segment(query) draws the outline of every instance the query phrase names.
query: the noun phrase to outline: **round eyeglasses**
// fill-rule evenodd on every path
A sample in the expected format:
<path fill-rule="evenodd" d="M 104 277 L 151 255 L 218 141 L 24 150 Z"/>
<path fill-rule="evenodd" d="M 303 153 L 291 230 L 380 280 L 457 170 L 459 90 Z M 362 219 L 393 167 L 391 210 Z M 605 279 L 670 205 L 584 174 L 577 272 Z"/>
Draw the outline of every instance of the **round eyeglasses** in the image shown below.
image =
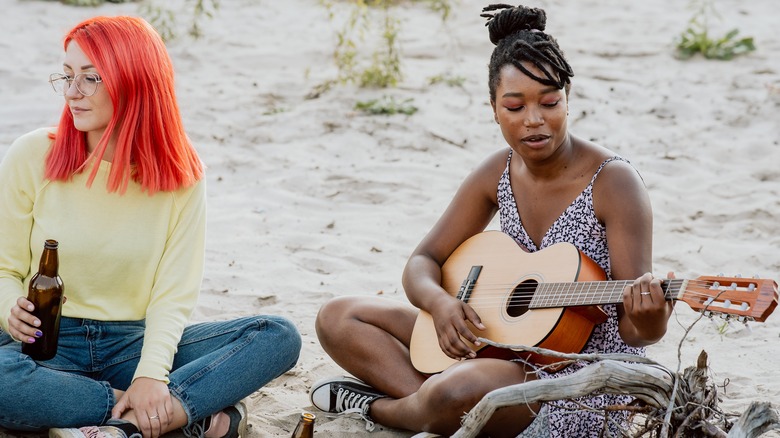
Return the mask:
<path fill-rule="evenodd" d="M 97 92 L 98 84 L 102 82 L 101 77 L 96 73 L 81 73 L 72 77 L 59 73 L 50 74 L 49 82 L 56 93 L 64 96 L 74 82 L 79 93 L 85 96 L 92 96 Z"/>

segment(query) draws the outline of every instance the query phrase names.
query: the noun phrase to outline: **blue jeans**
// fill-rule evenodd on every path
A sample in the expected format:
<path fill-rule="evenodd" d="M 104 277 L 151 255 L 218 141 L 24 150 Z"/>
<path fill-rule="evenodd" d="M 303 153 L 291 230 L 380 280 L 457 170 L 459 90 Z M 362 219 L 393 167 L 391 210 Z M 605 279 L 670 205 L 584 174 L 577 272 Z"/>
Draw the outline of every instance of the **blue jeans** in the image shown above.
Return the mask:
<path fill-rule="evenodd" d="M 62 317 L 57 355 L 52 360 L 37 362 L 21 353 L 21 345 L 4 332 L 0 332 L 0 427 L 21 431 L 37 431 L 54 427 L 78 427 L 103 424 L 111 417 L 111 410 L 116 402 L 112 389 L 125 390 L 129 387 L 141 354 L 144 331 L 144 321 L 108 322 Z M 238 402 L 293 367 L 297 362 L 301 347 L 301 338 L 293 324 L 284 318 L 272 316 L 253 316 L 227 321 L 198 323 L 185 328 L 169 376 L 171 394 L 181 402 L 191 424 Z"/>

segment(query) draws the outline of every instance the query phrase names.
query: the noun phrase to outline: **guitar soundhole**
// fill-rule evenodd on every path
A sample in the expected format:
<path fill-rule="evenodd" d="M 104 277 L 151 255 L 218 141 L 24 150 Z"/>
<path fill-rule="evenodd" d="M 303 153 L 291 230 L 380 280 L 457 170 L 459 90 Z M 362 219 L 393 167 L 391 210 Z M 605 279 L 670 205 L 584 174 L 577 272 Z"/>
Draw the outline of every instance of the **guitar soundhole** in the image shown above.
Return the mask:
<path fill-rule="evenodd" d="M 512 317 L 517 317 L 522 315 L 527 312 L 531 300 L 539 283 L 535 280 L 527 280 L 517 285 L 514 289 L 507 304 L 507 314 Z"/>

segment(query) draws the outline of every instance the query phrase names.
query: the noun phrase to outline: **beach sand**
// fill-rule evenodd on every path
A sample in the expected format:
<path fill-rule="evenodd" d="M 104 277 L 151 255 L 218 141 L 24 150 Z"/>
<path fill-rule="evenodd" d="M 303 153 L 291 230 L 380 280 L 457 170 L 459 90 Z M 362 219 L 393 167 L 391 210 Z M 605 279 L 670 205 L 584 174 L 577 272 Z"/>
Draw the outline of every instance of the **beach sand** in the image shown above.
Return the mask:
<path fill-rule="evenodd" d="M 333 297 L 354 294 L 406 302 L 399 278 L 408 256 L 439 216 L 465 176 L 491 151 L 506 147 L 489 106 L 486 68 L 492 47 L 479 12 L 487 2 L 455 0 L 447 21 L 423 4 L 406 4 L 396 9 L 404 79 L 396 88 L 370 89 L 338 84 L 315 99 L 305 98 L 316 86 L 338 75 L 332 56 L 337 32 L 348 13 L 337 4 L 334 20 L 317 0 L 224 0 L 213 18 L 201 20 L 201 39 L 181 38 L 168 43 L 177 71 L 177 90 L 186 127 L 208 168 L 208 229 L 205 279 L 194 321 L 213 320 L 259 313 L 282 315 L 294 320 L 304 339 L 299 364 L 248 399 L 252 437 L 289 437 L 301 411 L 312 410 L 306 393 L 312 382 L 341 372 L 317 342 L 313 321 L 320 306 Z M 532 4 L 548 11 L 548 32 L 557 37 L 575 72 L 570 100 L 570 131 L 607 147 L 632 161 L 648 187 L 654 209 L 654 273 L 673 271 L 682 278 L 724 274 L 780 279 L 780 35 L 776 32 L 776 0 L 716 1 L 722 19 L 711 24 L 718 35 L 734 27 L 755 39 L 757 51 L 730 61 L 675 60 L 673 39 L 687 27 L 693 11 L 678 1 L 633 2 L 548 0 Z M 4 0 L 0 27 L 0 157 L 15 138 L 38 127 L 57 124 L 63 102 L 46 83 L 49 73 L 61 71 L 63 34 L 80 20 L 93 15 L 139 14 L 139 4 L 109 4 L 96 8 L 75 8 L 48 1 Z M 713 382 L 718 383 L 724 411 L 742 412 L 752 400 L 780 403 L 780 314 L 742 330 L 741 323 L 722 331 L 720 320 L 700 320 L 681 343 L 685 329 L 698 315 L 679 302 L 665 338 L 648 349 L 648 355 L 674 370 L 678 367 L 678 345 L 683 368 L 694 364 L 701 349 L 708 352 Z M 318 436 L 343 437 L 367 436 L 363 422 L 352 418 L 331 418 L 316 410 Z M 355 103 L 387 96 L 419 108 L 414 115 L 372 116 L 355 110 Z M 372 437 L 410 437 L 413 433 L 378 427 Z M 461 85 L 428 84 L 435 75 L 457 79 Z M 178 12 L 186 9 L 181 0 L 165 3 Z M 359 48 L 364 56 L 372 51 L 368 41 Z"/>

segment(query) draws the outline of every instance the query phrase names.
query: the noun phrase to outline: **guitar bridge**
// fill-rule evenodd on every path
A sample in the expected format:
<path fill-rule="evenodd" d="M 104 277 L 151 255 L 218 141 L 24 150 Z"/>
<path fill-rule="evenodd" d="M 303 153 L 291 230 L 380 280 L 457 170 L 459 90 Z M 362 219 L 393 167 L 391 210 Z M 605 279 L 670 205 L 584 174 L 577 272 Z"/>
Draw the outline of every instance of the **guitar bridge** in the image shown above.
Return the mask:
<path fill-rule="evenodd" d="M 468 302 L 477 280 L 482 270 L 483 266 L 479 265 L 472 266 L 468 275 L 464 280 L 461 285 L 456 298 L 464 302 Z"/>

